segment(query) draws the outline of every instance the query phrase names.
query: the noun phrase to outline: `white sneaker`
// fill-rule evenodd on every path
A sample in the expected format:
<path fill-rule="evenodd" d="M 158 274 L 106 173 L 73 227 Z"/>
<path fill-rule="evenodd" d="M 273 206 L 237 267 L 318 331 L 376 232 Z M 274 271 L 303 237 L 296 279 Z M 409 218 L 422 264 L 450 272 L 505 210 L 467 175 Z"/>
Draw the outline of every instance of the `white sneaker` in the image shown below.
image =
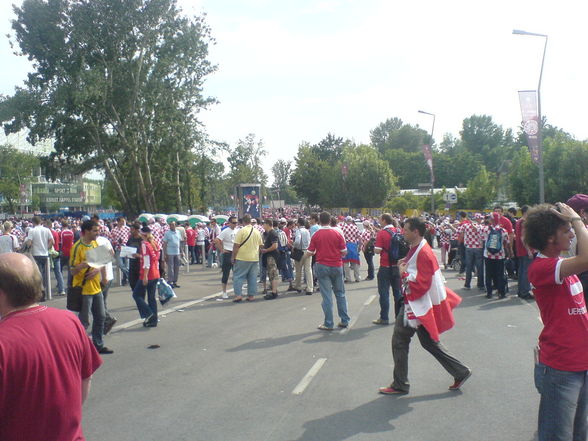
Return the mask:
<path fill-rule="evenodd" d="M 223 293 L 221 298 L 217 298 L 216 300 L 218 301 L 222 301 L 227 299 L 229 298 L 227 294 L 228 293 Z"/>
<path fill-rule="evenodd" d="M 222 295 L 223 300 L 224 299 L 228 299 L 229 297 L 227 293 L 225 291 Z"/>

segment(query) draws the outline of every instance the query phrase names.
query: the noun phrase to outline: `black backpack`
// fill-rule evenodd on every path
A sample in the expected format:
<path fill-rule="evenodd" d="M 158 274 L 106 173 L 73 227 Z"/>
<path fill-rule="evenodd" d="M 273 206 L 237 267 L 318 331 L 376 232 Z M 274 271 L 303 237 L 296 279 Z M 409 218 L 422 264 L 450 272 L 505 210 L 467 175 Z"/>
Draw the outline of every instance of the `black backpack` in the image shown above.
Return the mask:
<path fill-rule="evenodd" d="M 410 247 L 403 235 L 397 232 L 393 232 L 388 229 L 384 229 L 390 234 L 390 242 L 388 251 L 390 263 L 395 262 L 403 258 L 409 253 Z"/>

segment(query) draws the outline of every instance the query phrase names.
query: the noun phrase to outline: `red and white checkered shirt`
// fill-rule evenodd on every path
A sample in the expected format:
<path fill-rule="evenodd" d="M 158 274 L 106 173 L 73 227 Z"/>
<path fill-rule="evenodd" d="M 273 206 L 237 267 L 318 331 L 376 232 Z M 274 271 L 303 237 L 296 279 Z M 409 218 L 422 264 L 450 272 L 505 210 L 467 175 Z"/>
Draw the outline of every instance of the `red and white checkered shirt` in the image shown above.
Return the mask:
<path fill-rule="evenodd" d="M 339 225 L 343 233 L 346 243 L 359 243 L 360 239 L 360 232 L 357 226 L 353 223 L 350 224 L 346 222 Z"/>
<path fill-rule="evenodd" d="M 445 246 L 449 245 L 451 237 L 454 233 L 449 227 L 442 225 L 438 228 L 440 244 L 443 246 Z"/>
<path fill-rule="evenodd" d="M 151 231 L 153 236 L 158 246 L 158 249 L 162 250 L 163 241 L 163 237 L 165 233 L 162 228 L 160 224 L 156 223 L 153 224 L 148 227 L 152 230 Z"/>
<path fill-rule="evenodd" d="M 130 236 L 130 229 L 126 224 L 121 227 L 117 225 L 112 229 L 111 234 L 111 242 L 115 250 L 115 251 L 119 251 L 121 246 L 126 244 Z"/>
<path fill-rule="evenodd" d="M 508 244 L 508 233 L 503 227 L 499 226 L 484 226 L 481 228 L 483 241 L 485 245 L 490 233 L 490 228 L 500 231 L 502 235 L 503 244 L 500 253 L 491 253 L 484 247 L 484 251 L 483 253 L 486 258 L 495 260 L 502 259 L 506 258 L 505 250 Z"/>
<path fill-rule="evenodd" d="M 481 230 L 482 230 L 484 226 L 477 223 L 468 222 L 470 223 L 464 223 L 460 228 L 463 235 L 464 240 L 464 244 L 466 248 L 483 248 L 482 234 Z"/>
<path fill-rule="evenodd" d="M 372 230 L 368 229 L 364 229 L 360 236 L 361 243 L 361 247 L 365 246 L 365 245 L 371 238 L 375 238 L 375 234 Z"/>
<path fill-rule="evenodd" d="M 102 223 L 100 223 L 99 228 L 99 235 L 108 238 L 106 239 L 110 239 L 110 232 L 109 227 Z"/>

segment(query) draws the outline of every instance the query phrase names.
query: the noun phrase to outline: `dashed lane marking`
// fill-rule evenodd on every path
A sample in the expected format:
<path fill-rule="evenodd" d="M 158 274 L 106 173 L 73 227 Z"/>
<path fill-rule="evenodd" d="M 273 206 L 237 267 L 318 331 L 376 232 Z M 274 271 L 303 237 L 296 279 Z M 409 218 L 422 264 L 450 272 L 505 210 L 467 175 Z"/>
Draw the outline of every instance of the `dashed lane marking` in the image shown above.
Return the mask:
<path fill-rule="evenodd" d="M 292 392 L 293 395 L 300 395 L 302 394 L 325 363 L 327 360 L 327 358 L 319 358 L 314 364 L 311 368 L 298 384 Z"/>

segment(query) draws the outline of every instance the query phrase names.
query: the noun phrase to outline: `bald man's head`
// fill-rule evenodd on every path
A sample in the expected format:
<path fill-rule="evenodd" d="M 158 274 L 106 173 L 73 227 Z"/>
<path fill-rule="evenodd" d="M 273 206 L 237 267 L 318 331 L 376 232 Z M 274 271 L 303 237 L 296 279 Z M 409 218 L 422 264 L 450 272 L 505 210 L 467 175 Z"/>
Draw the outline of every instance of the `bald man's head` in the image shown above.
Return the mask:
<path fill-rule="evenodd" d="M 35 263 L 24 255 L 17 253 L 0 254 L 0 291 L 5 294 L 8 302 L 12 307 L 21 307 L 31 305 L 39 301 L 42 296 L 42 280 L 41 275 Z"/>

